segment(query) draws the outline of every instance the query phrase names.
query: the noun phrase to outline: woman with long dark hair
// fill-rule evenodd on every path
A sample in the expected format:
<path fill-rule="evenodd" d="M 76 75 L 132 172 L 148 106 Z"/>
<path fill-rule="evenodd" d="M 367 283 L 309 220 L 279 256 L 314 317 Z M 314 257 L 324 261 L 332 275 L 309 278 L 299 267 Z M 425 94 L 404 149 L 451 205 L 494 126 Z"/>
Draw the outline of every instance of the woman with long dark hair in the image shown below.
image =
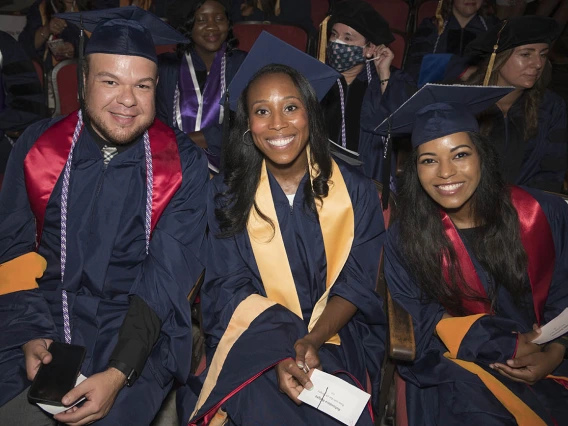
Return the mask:
<path fill-rule="evenodd" d="M 171 126 L 176 127 L 185 132 L 196 144 L 205 149 L 212 165 L 218 168 L 222 141 L 223 108 L 220 104 L 228 85 L 246 56 L 244 52 L 237 50 L 238 41 L 233 35 L 231 22 L 229 18 L 229 2 L 222 0 L 192 0 L 175 2 L 170 9 L 170 23 L 189 39 L 191 43 L 178 45 L 176 53 L 166 53 L 159 56 L 159 82 L 156 96 L 157 116 Z"/>
<path fill-rule="evenodd" d="M 550 78 L 550 64 L 547 59 L 550 45 L 559 35 L 561 28 L 552 18 L 532 16 L 509 19 L 509 21 L 495 27 L 484 36 L 470 43 L 467 54 L 481 57 L 482 61 L 475 72 L 466 80 L 464 84 L 479 85 L 515 86 L 515 90 L 479 116 L 481 134 L 490 139 L 498 151 L 500 168 L 507 183 L 524 185 L 555 192 L 561 191 L 564 174 L 568 167 L 567 128 L 566 105 L 561 97 L 546 89 Z M 491 55 L 495 49 L 494 59 Z"/>
<path fill-rule="evenodd" d="M 379 297 L 374 291 L 384 230 L 378 195 L 373 183 L 355 170 L 331 157 L 322 114 L 318 101 L 335 81 L 336 73 L 318 61 L 269 36 L 260 38 L 249 54 L 230 89 L 231 94 L 239 94 L 236 116 L 229 143 L 223 153 L 223 174 L 215 177 L 210 188 L 208 261 L 201 299 L 209 368 L 198 403 L 190 419 L 190 425 L 222 415 L 229 417 L 229 424 L 312 425 L 337 424 L 333 419 L 298 400 L 300 392 L 317 384 L 310 379 L 312 370 L 319 369 L 339 377 L 358 387 L 365 384 L 367 370 L 376 395 L 379 386 L 380 363 L 384 349 L 384 318 Z M 362 412 L 358 425 L 372 425 L 372 414 L 369 407 Z M 276 64 L 275 51 L 286 65 Z M 315 81 L 316 92 L 309 81 Z"/>
<path fill-rule="evenodd" d="M 479 127 L 473 114 L 507 93 L 502 91 L 492 95 L 490 91 L 503 89 L 441 86 L 432 92 L 434 98 L 470 103 L 468 107 L 458 103 L 432 103 L 432 96 L 419 93 L 390 118 L 391 126 L 415 127 L 412 136 L 413 150 L 400 181 L 396 218 L 385 243 L 385 274 L 392 297 L 412 316 L 416 343 L 416 359 L 412 364 L 398 368 L 405 381 L 409 424 L 434 425 L 543 425 L 560 424 L 568 415 L 566 401 L 568 397 L 568 363 L 563 360 L 566 354 L 566 340 L 532 343 L 540 334 L 538 329 L 561 313 L 568 304 L 568 205 L 559 197 L 536 190 L 507 185 L 501 177 L 494 149 L 478 132 Z M 425 94 L 433 89 L 427 86 L 421 92 Z"/>

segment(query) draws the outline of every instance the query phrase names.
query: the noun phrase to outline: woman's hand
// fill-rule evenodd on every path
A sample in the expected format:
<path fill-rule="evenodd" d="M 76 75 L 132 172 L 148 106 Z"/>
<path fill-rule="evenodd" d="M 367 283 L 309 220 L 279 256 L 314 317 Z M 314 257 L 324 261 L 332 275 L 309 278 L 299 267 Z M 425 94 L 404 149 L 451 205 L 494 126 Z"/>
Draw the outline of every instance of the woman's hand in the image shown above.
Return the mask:
<path fill-rule="evenodd" d="M 313 342 L 308 334 L 304 338 L 297 340 L 294 346 L 296 353 L 296 363 L 299 368 L 307 372 L 312 369 L 321 369 L 321 366 L 318 352 L 320 347 L 314 342 Z"/>
<path fill-rule="evenodd" d="M 516 353 L 514 358 L 521 358 L 531 354 L 537 353 L 541 351 L 541 346 L 531 342 L 539 336 L 541 332 L 539 326 L 535 324 L 533 326 L 533 331 L 525 333 L 518 333 L 518 340 Z"/>
<path fill-rule="evenodd" d="M 514 359 L 508 360 L 506 364 L 495 363 L 490 366 L 502 375 L 515 381 L 527 384 L 532 385 L 553 372 L 563 360 L 565 349 L 562 345 L 556 344 L 552 344 L 546 346 L 544 351 L 535 353 L 520 357 L 518 356 Z"/>
<path fill-rule="evenodd" d="M 50 21 L 48 25 L 49 28 L 49 32 L 52 34 L 59 35 L 67 26 L 67 25 L 66 21 L 60 18 L 53 17 Z"/>
<path fill-rule="evenodd" d="M 365 47 L 364 52 L 365 57 L 368 59 L 376 58 L 373 62 L 375 66 L 377 73 L 381 80 L 388 79 L 390 76 L 390 69 L 392 62 L 394 58 L 394 54 L 389 48 L 384 45 L 375 46 L 371 44 L 367 47 Z"/>
<path fill-rule="evenodd" d="M 299 406 L 302 402 L 297 398 L 304 388 L 310 390 L 314 387 L 310 379 L 310 375 L 299 368 L 295 361 L 291 358 L 287 358 L 275 366 L 280 391 L 284 393 Z"/>

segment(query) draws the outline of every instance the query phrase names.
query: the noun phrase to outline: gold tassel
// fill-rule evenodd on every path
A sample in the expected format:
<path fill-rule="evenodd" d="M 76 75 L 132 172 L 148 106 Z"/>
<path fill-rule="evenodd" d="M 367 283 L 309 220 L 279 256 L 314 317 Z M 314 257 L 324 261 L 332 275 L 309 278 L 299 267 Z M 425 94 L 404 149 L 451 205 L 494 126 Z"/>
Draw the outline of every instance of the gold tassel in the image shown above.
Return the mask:
<path fill-rule="evenodd" d="M 327 25 L 329 20 L 332 16 L 327 16 L 320 25 L 319 32 L 319 40 L 317 53 L 317 57 L 319 61 L 325 63 L 326 61 L 327 36 Z"/>
<path fill-rule="evenodd" d="M 507 24 L 507 20 L 505 20 L 502 26 L 497 35 L 496 43 L 493 47 L 493 51 L 490 58 L 486 72 L 483 84 L 483 86 L 488 86 L 489 82 L 493 69 L 496 56 L 499 45 L 500 37 L 503 30 Z"/>
<path fill-rule="evenodd" d="M 438 35 L 441 35 L 444 27 L 444 18 L 442 15 L 442 9 L 444 0 L 439 0 L 438 3 L 435 15 L 435 17 L 437 21 L 438 31 Z"/>

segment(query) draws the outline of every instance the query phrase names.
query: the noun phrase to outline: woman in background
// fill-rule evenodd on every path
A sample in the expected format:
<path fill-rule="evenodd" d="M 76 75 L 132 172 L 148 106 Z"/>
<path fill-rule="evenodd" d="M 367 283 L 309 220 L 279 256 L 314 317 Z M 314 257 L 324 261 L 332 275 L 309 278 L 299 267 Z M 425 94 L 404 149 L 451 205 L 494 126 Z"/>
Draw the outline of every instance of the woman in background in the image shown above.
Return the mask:
<path fill-rule="evenodd" d="M 198 145 L 207 151 L 211 166 L 218 168 L 222 142 L 222 127 L 223 115 L 222 100 L 229 83 L 240 66 L 246 54 L 236 49 L 238 42 L 232 32 L 232 25 L 228 15 L 229 5 L 227 0 L 192 0 L 176 2 L 170 10 L 170 22 L 189 39 L 191 43 L 178 45 L 175 53 L 166 53 L 159 56 L 159 83 L 157 89 L 157 116 L 169 125 L 176 127 L 185 132 Z M 182 20 L 174 18 L 182 15 Z"/>

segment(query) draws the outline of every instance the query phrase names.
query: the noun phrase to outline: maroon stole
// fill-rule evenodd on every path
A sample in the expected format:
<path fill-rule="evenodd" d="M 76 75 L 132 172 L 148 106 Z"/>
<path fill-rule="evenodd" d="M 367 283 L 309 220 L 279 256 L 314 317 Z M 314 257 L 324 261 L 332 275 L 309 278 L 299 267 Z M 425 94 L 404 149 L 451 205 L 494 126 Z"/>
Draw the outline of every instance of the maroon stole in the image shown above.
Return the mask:
<path fill-rule="evenodd" d="M 518 212 L 521 240 L 528 257 L 528 274 L 532 291 L 532 296 L 537 323 L 540 325 L 543 320 L 543 313 L 551 282 L 555 264 L 555 249 L 551 231 L 548 221 L 539 203 L 527 191 L 515 186 L 510 187 L 512 203 Z M 465 282 L 472 291 L 481 298 L 487 299 L 487 294 L 464 245 L 454 225 L 446 213 L 442 212 L 442 220 L 445 232 L 455 250 L 460 268 Z M 472 300 L 463 298 L 462 302 L 465 309 L 469 314 L 490 313 L 490 304 L 485 300 Z M 444 275 L 447 282 L 450 282 L 448 262 L 444 257 L 443 262 Z"/>
<path fill-rule="evenodd" d="M 36 242 L 38 246 L 41 240 L 45 211 L 53 190 L 64 168 L 70 152 L 73 136 L 78 120 L 78 112 L 74 112 L 50 127 L 38 138 L 28 153 L 24 161 L 25 184 L 31 208 L 36 218 Z M 182 179 L 181 166 L 175 132 L 156 118 L 148 130 L 153 168 L 153 183 L 151 228 L 152 232 L 160 217 L 170 200 L 181 185 Z"/>

